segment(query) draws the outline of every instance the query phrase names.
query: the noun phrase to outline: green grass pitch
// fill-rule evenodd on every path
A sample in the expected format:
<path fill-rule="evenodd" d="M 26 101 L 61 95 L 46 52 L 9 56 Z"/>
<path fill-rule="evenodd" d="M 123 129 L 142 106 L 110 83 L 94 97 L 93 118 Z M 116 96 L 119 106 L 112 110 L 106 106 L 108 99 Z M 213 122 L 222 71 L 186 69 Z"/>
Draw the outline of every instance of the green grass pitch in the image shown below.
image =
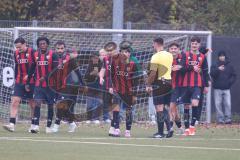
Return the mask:
<path fill-rule="evenodd" d="M 219 160 L 223 159 L 232 160 L 240 160 L 240 125 L 224 126 L 217 126 L 211 125 L 210 127 L 200 126 L 197 129 L 197 135 L 188 137 L 180 136 L 175 136 L 170 139 L 157 139 L 147 138 L 150 136 L 156 131 L 156 126 L 151 126 L 142 124 L 140 125 L 134 124 L 132 128 L 132 138 L 112 138 L 107 136 L 109 125 L 93 125 L 79 124 L 76 133 L 67 133 L 67 124 L 63 124 L 60 129 L 60 132 L 55 134 L 46 134 L 44 125 L 41 126 L 41 132 L 38 134 L 33 134 L 26 132 L 29 125 L 23 124 L 18 124 L 16 127 L 16 131 L 12 133 L 5 131 L 1 126 L 0 131 L 0 160 L 67 160 L 76 160 L 74 159 L 83 160 L 163 160 Z M 124 126 L 121 126 L 123 132 Z"/>

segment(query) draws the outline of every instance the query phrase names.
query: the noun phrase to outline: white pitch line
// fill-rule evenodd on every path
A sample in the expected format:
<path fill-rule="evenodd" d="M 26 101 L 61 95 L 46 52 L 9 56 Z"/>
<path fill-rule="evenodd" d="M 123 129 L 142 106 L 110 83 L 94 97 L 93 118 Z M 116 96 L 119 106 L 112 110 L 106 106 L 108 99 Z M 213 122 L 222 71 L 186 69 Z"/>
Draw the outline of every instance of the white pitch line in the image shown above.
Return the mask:
<path fill-rule="evenodd" d="M 240 139 L 232 139 L 210 138 L 191 138 L 187 137 L 172 138 L 164 139 L 148 138 L 137 138 L 131 137 L 133 138 L 116 137 L 77 137 L 79 138 L 73 137 L 44 137 L 40 136 L 36 137 L 31 136 L 33 137 L 0 137 L 0 139 L 14 138 L 19 139 L 23 138 L 24 139 L 33 139 L 31 138 L 38 139 L 61 139 L 78 140 L 159 140 L 176 141 L 240 141 Z"/>
<path fill-rule="evenodd" d="M 0 140 L 13 141 L 22 141 L 39 142 L 56 143 L 63 143 L 80 144 L 84 144 L 101 145 L 106 145 L 119 146 L 123 146 L 140 147 L 145 147 L 162 148 L 169 148 L 186 149 L 195 149 L 200 150 L 198 149 L 205 150 L 212 150 L 229 151 L 240 151 L 240 148 L 222 148 L 204 147 L 195 147 L 177 146 L 159 145 L 152 145 L 136 144 L 132 144 L 116 143 L 100 142 L 96 142 L 78 141 L 71 141 L 61 140 L 63 141 L 57 140 L 45 140 L 27 139 L 9 138 L 3 139 L 5 138 L 1 138 Z"/>
<path fill-rule="evenodd" d="M 152 137 L 146 138 L 135 138 L 131 137 L 133 138 L 117 137 L 77 137 L 79 138 L 73 137 L 41 137 L 37 136 L 39 137 L 0 137 L 0 139 L 14 138 L 18 139 L 18 138 L 22 139 L 20 138 L 27 139 L 33 139 L 31 138 L 38 139 L 61 139 L 78 140 L 180 140 L 178 141 L 185 140 L 198 140 L 203 141 L 201 140 L 205 140 L 207 139 L 199 138 L 193 138 L 195 139 L 191 138 L 186 139 L 180 138 L 179 139 L 177 138 L 162 139 L 150 138 Z"/>

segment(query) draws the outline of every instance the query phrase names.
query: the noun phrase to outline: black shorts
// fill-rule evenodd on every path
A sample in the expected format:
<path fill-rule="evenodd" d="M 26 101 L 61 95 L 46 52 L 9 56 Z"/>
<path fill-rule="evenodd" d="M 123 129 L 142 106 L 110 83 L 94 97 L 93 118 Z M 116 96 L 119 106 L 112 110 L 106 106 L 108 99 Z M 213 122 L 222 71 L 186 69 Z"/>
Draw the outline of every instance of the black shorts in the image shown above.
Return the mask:
<path fill-rule="evenodd" d="M 156 105 L 160 105 L 164 104 L 165 105 L 169 105 L 170 103 L 171 97 L 171 93 L 167 93 L 169 94 L 158 96 L 153 96 L 153 104 Z"/>
<path fill-rule="evenodd" d="M 191 101 L 192 99 L 199 100 L 201 96 L 201 88 L 199 87 L 183 87 L 181 92 L 182 96 L 182 102 L 185 104 L 191 104 Z"/>
<path fill-rule="evenodd" d="M 172 87 L 171 86 L 171 81 L 169 80 L 157 80 L 157 81 L 153 83 L 153 101 L 154 105 L 160 105 L 165 104 L 163 105 L 168 105 L 170 104 L 171 94 Z"/>
<path fill-rule="evenodd" d="M 121 102 L 122 102 L 126 104 L 126 105 L 130 107 L 131 106 L 133 105 L 133 96 L 131 95 L 124 95 L 120 94 L 117 94 L 113 95 L 113 97 L 112 101 L 114 101 L 111 103 L 115 104 L 119 104 L 120 106 Z"/>
<path fill-rule="evenodd" d="M 21 98 L 25 100 L 32 99 L 33 99 L 34 86 L 32 83 L 30 86 L 30 90 L 29 92 L 25 90 L 25 85 L 23 84 L 15 84 L 14 89 L 12 95 L 12 96 L 16 96 Z"/>
<path fill-rule="evenodd" d="M 34 100 L 41 100 L 46 102 L 47 104 L 52 105 L 54 104 L 56 96 L 56 93 L 52 91 L 49 87 L 43 88 L 45 87 L 35 87 L 34 92 Z"/>
<path fill-rule="evenodd" d="M 177 87 L 173 89 L 171 93 L 171 98 L 170 102 L 178 104 L 181 103 L 181 88 L 179 87 Z"/>

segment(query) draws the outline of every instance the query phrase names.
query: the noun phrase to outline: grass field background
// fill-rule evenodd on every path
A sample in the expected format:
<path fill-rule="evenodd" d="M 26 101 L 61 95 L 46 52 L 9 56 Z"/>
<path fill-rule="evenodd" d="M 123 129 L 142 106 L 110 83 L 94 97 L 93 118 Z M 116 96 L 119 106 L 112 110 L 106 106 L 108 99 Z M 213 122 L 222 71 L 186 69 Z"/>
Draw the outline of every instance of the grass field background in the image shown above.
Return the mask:
<path fill-rule="evenodd" d="M 60 129 L 60 132 L 55 134 L 46 134 L 44 125 L 41 126 L 41 130 L 39 134 L 32 134 L 27 132 L 28 124 L 18 124 L 15 132 L 11 133 L 0 128 L 0 160 L 51 160 L 76 160 L 74 159 L 83 160 L 143 160 L 223 160 L 240 160 L 240 125 L 216 126 L 217 125 L 206 126 L 199 126 L 197 129 L 197 135 L 188 137 L 180 136 L 175 136 L 170 139 L 155 139 L 149 138 L 156 130 L 156 126 L 151 126 L 142 124 L 140 125 L 134 124 L 132 128 L 132 138 L 116 138 L 108 137 L 108 131 L 109 125 L 93 125 L 79 124 L 76 133 L 67 133 L 67 124 L 63 124 Z M 124 126 L 122 126 L 122 132 L 124 132 Z"/>

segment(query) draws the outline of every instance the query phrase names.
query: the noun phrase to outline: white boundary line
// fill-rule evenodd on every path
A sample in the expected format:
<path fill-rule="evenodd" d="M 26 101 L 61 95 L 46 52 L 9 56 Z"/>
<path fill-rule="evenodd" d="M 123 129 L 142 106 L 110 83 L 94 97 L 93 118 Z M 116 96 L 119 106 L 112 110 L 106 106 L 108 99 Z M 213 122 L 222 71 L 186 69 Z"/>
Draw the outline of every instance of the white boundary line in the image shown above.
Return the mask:
<path fill-rule="evenodd" d="M 44 140 L 28 139 L 20 138 L 22 139 L 14 138 L 3 138 L 3 136 L 0 140 L 3 141 L 3 140 L 10 141 L 21 141 L 38 142 L 56 143 L 63 143 L 80 144 L 84 144 L 101 145 L 105 145 L 118 146 L 122 146 L 139 147 L 145 147 L 162 148 L 170 148 L 185 149 L 189 149 L 206 150 L 211 150 L 228 151 L 240 151 L 240 148 L 222 148 L 204 147 L 194 147 L 178 146 L 160 145 L 151 145 L 135 144 L 131 144 L 117 143 L 99 142 L 93 142 L 81 141 L 77 141 L 55 140 Z"/>
<path fill-rule="evenodd" d="M 157 140 L 174 141 L 240 141 L 240 139 L 230 139 L 222 138 L 224 139 L 212 138 L 197 138 L 183 137 L 173 138 L 165 139 L 167 138 L 162 139 L 150 138 L 133 138 L 115 137 L 61 137 L 63 136 L 59 137 L 58 136 L 54 137 L 44 137 L 40 136 L 36 137 L 35 136 L 25 137 L 1 137 L 0 135 L 0 140 L 5 139 L 12 139 L 10 138 L 17 139 L 51 139 L 61 139 L 78 140 Z M 51 135 L 55 135 L 57 134 L 53 134 Z"/>

